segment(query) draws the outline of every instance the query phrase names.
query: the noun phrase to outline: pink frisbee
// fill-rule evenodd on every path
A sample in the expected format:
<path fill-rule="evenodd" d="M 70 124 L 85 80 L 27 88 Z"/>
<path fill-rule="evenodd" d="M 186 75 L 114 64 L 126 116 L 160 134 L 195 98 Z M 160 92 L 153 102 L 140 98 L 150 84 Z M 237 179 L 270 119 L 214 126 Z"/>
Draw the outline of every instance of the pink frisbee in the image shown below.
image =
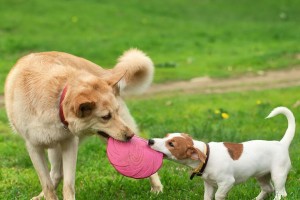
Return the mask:
<path fill-rule="evenodd" d="M 163 154 L 152 149 L 147 145 L 147 141 L 141 138 L 134 136 L 130 141 L 126 142 L 122 142 L 114 139 L 110 137 L 108 140 L 107 149 L 107 155 L 110 162 L 118 172 L 125 176 L 137 179 L 145 178 L 150 176 L 159 170 L 162 165 L 163 158 Z"/>

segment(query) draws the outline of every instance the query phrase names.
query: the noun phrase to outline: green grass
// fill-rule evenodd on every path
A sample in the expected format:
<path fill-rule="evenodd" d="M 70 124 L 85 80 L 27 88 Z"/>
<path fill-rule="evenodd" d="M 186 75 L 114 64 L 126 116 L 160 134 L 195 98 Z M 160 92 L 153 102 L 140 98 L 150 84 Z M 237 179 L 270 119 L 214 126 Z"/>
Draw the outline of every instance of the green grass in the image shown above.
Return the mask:
<path fill-rule="evenodd" d="M 199 1 L 163 0 L 144 1 L 132 0 L 124 1 L 68 0 L 0 0 L 0 93 L 2 95 L 5 77 L 18 58 L 31 52 L 56 50 L 68 52 L 88 59 L 104 67 L 112 67 L 120 54 L 128 48 L 135 47 L 142 49 L 152 58 L 156 66 L 155 82 L 163 82 L 189 79 L 198 76 L 226 77 L 249 73 L 256 73 L 261 70 L 285 68 L 299 65 L 300 44 L 300 0 L 266 0 L 253 2 L 249 0 L 203 0 Z M 177 95 L 157 96 L 150 99 L 129 99 L 128 104 L 139 126 L 144 137 L 160 137 L 169 132 L 186 132 L 203 141 L 229 141 L 238 142 L 254 139 L 279 140 L 286 129 L 286 119 L 279 116 L 273 119 L 263 120 L 275 106 L 282 105 L 290 108 L 297 100 L 298 88 L 291 89 L 208 95 Z M 80 148 L 77 165 L 76 184 L 77 199 L 203 199 L 203 181 L 199 178 L 189 181 L 189 168 L 165 160 L 160 173 L 165 193 L 157 195 L 150 194 L 148 180 L 135 180 L 123 177 L 114 170 L 107 160 L 104 143 L 92 137 L 83 142 Z M 4 110 L 0 107 L 0 199 L 28 199 L 38 194 L 40 187 L 38 179 L 25 148 L 23 140 L 17 135 L 11 133 Z M 300 152 L 299 148 L 300 140 L 297 132 L 290 150 L 293 166 L 286 185 L 289 199 L 300 199 L 299 182 Z M 260 189 L 255 181 L 249 179 L 247 183 L 234 187 L 230 193 L 228 199 L 253 199 Z M 224 120 L 214 112 L 219 109 L 229 114 L 229 119 Z M 296 119 L 300 117 L 299 108 L 293 108 Z M 62 199 L 60 185 L 58 193 Z M 263 103 L 257 105 L 258 100 Z"/>
<path fill-rule="evenodd" d="M 275 106 L 287 106 L 294 112 L 296 119 L 300 118 L 300 108 L 291 107 L 298 99 L 297 95 L 299 88 L 290 88 L 253 92 L 246 92 L 222 94 L 200 95 L 178 95 L 158 96 L 147 99 L 129 99 L 128 104 L 133 115 L 140 127 L 141 133 L 144 137 L 161 137 L 170 132 L 186 132 L 203 141 L 227 141 L 238 142 L 257 139 L 278 140 L 282 138 L 287 126 L 286 120 L 282 115 L 266 120 L 264 119 Z M 76 191 L 77 199 L 178 199 L 203 199 L 203 181 L 197 177 L 191 181 L 189 179 L 190 171 L 187 167 L 165 160 L 159 173 L 164 187 L 164 193 L 155 196 L 149 192 L 150 188 L 148 179 L 136 180 L 120 176 L 109 163 L 105 153 L 106 145 L 101 141 L 92 137 L 84 141 L 80 146 L 77 165 L 76 180 Z M 38 179 L 25 148 L 23 140 L 17 135 L 10 133 L 6 118 L 3 109 L 0 109 L 0 199 L 28 199 L 40 192 L 40 187 Z M 299 147 L 300 143 L 299 131 L 297 131 L 290 148 L 290 154 L 293 166 L 288 177 L 286 187 L 288 194 L 288 199 L 296 200 L 300 198 L 299 184 L 300 174 L 300 161 L 299 157 L 300 151 Z M 229 194 L 228 199 L 253 199 L 259 192 L 259 185 L 252 179 L 245 183 L 234 187 Z M 229 118 L 225 120 L 215 113 L 215 109 L 228 113 Z M 61 184 L 58 193 L 61 198 Z M 296 126 L 300 125 L 298 120 Z"/>
<path fill-rule="evenodd" d="M 255 73 L 260 70 L 275 69 L 299 65 L 300 41 L 300 14 L 299 10 L 300 1 L 296 0 L 266 0 L 253 2 L 249 0 L 203 0 L 199 1 L 165 0 L 142 1 L 134 0 L 123 1 L 119 0 L 112 1 L 78 0 L 70 1 L 54 0 L 50 1 L 42 0 L 1 0 L 0 13 L 0 93 L 3 93 L 3 86 L 6 75 L 18 58 L 30 52 L 58 50 L 71 53 L 88 59 L 105 67 L 112 67 L 117 57 L 125 50 L 132 47 L 137 47 L 148 53 L 156 65 L 156 71 L 155 82 L 161 82 L 186 79 L 198 76 L 226 77 L 250 72 Z"/>

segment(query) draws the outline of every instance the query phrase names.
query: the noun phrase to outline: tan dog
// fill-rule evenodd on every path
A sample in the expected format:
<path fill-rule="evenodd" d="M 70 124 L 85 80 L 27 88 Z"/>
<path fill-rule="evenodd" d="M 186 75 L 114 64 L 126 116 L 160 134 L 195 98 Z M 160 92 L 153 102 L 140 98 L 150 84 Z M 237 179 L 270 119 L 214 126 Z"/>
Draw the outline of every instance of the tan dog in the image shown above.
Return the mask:
<path fill-rule="evenodd" d="M 177 133 L 169 134 L 164 138 L 149 139 L 148 143 L 152 149 L 162 152 L 168 158 L 195 169 L 190 178 L 192 179 L 195 175 L 203 176 L 205 190 L 204 195 L 204 200 L 209 200 L 213 199 L 215 189 L 217 188 L 215 195 L 215 200 L 224 200 L 232 187 L 236 184 L 242 183 L 251 177 L 255 177 L 258 181 L 261 187 L 261 191 L 255 199 L 260 200 L 265 199 L 269 193 L 273 192 L 275 187 L 275 196 L 274 200 L 279 200 L 287 195 L 285 188 L 285 184 L 288 173 L 291 167 L 291 163 L 289 155 L 289 147 L 295 132 L 295 119 L 293 113 L 288 109 L 284 107 L 277 107 L 271 112 L 267 118 L 273 117 L 279 114 L 285 115 L 288 121 L 288 127 L 283 138 L 279 141 L 273 141 L 255 140 L 241 143 L 213 142 L 206 143 L 192 139 L 189 135 Z M 274 186 L 271 183 L 272 179 Z"/>
<path fill-rule="evenodd" d="M 34 53 L 21 58 L 12 69 L 7 77 L 5 88 L 5 101 L 7 113 L 12 128 L 22 136 L 25 141 L 30 157 L 39 177 L 43 192 L 33 199 L 40 199 L 43 195 L 47 199 L 57 199 L 55 190 L 60 181 L 64 177 L 63 195 L 65 199 L 75 199 L 75 174 L 78 145 L 80 138 L 95 134 L 114 138 L 121 141 L 127 141 L 138 131 L 137 127 L 124 102 L 121 97 L 123 93 L 129 92 L 144 91 L 152 81 L 154 68 L 151 59 L 139 50 L 133 49 L 124 53 L 115 67 L 110 70 L 106 70 L 87 60 L 66 53 L 54 52 Z M 158 175 L 154 174 L 150 179 L 152 191 L 159 192 L 163 190 Z M 48 154 L 51 165 L 51 170 L 49 175 L 46 158 L 44 154 L 44 149 L 49 149 Z"/>

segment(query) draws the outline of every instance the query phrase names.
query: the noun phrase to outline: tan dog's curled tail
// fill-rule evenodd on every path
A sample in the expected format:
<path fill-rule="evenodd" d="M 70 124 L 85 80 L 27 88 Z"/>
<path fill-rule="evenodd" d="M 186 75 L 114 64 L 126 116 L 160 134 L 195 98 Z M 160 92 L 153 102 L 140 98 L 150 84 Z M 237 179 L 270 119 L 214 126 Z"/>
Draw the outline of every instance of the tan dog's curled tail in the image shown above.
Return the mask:
<path fill-rule="evenodd" d="M 119 85 L 121 91 L 121 95 L 124 91 L 124 93 L 136 94 L 144 92 L 150 85 L 153 79 L 154 67 L 152 60 L 144 53 L 141 51 L 137 49 L 131 49 L 127 51 L 118 59 L 118 62 L 114 68 L 113 67 L 113 71 L 118 72 L 124 72 L 124 76 L 120 82 Z"/>
<path fill-rule="evenodd" d="M 295 132 L 296 125 L 295 123 L 295 119 L 293 114 L 288 108 L 284 107 L 278 107 L 274 109 L 273 110 L 266 118 L 270 118 L 275 116 L 279 114 L 281 114 L 285 115 L 288 121 L 288 127 L 283 138 L 281 139 L 280 143 L 284 144 L 287 147 L 289 147 L 291 142 L 293 139 Z"/>

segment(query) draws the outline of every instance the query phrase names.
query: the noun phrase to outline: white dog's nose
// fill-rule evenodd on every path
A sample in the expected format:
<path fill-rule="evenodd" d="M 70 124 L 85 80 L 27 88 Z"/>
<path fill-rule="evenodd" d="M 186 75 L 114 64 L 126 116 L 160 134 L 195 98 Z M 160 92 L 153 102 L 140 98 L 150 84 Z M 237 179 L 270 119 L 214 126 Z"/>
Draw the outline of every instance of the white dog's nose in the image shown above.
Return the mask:
<path fill-rule="evenodd" d="M 148 142 L 149 147 L 150 146 L 154 144 L 156 142 L 152 139 L 149 139 Z"/>

